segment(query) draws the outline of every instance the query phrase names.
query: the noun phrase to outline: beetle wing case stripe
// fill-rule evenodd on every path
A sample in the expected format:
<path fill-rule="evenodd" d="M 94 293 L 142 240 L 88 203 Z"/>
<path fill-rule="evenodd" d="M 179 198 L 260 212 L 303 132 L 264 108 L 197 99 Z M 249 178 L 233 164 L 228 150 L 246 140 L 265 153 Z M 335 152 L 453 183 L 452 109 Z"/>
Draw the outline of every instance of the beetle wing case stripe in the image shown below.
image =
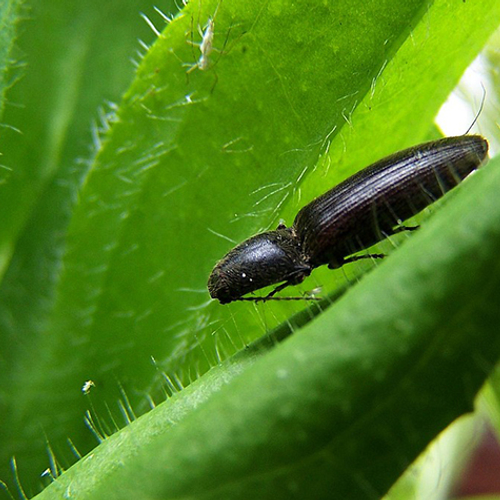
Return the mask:
<path fill-rule="evenodd" d="M 301 244 L 303 253 L 308 256 L 312 267 L 330 263 L 332 267 L 339 267 L 345 258 L 355 252 L 367 248 L 391 234 L 405 220 L 421 211 L 459 183 L 482 164 L 487 156 L 488 142 L 480 136 L 447 137 L 398 152 L 362 170 L 305 206 L 297 215 L 294 222 L 294 228 Z"/>

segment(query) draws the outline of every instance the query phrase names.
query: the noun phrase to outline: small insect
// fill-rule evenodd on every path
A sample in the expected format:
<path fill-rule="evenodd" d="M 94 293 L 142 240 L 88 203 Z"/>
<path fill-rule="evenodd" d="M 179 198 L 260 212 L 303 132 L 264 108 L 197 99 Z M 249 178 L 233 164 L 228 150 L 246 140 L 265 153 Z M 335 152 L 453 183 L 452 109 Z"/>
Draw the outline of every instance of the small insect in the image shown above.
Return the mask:
<path fill-rule="evenodd" d="M 287 286 L 299 284 L 317 267 L 327 264 L 330 269 L 339 268 L 348 263 L 365 258 L 383 258 L 384 254 L 369 254 L 353 255 L 398 232 L 417 229 L 403 225 L 404 221 L 420 212 L 458 184 L 487 160 L 488 152 L 488 143 L 482 136 L 468 136 L 450 137 L 416 146 L 396 153 L 377 162 L 357 173 L 314 200 L 299 211 L 291 227 L 280 224 L 276 230 L 264 232 L 248 239 L 234 248 L 214 267 L 208 281 L 208 289 L 211 297 L 223 304 L 238 300 L 296 299 L 293 297 L 272 297 Z M 243 297 L 248 293 L 281 283 L 265 297 Z"/>
<path fill-rule="evenodd" d="M 210 61 L 209 57 L 213 49 L 214 26 L 214 22 L 213 18 L 209 18 L 205 30 L 201 33 L 202 39 L 201 43 L 199 45 L 199 49 L 201 54 L 197 62 L 193 67 L 188 70 L 188 73 L 192 71 L 197 68 L 203 71 L 209 69 Z"/>
<path fill-rule="evenodd" d="M 213 44 L 215 29 L 215 20 L 220 5 L 220 1 L 212 17 L 209 17 L 203 31 L 198 24 L 198 30 L 201 37 L 201 43 L 190 41 L 191 45 L 198 46 L 201 54 L 197 62 L 192 65 L 187 71 L 188 74 L 198 68 L 199 70 L 204 71 L 208 70 L 211 66 L 210 55 L 214 49 Z"/>

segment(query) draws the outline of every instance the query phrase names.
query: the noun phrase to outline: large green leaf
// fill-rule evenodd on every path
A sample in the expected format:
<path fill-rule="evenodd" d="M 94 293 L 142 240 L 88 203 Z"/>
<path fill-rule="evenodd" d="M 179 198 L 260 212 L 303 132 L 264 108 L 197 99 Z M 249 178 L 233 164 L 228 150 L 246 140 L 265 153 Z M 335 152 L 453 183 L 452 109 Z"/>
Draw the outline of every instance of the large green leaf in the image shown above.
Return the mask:
<path fill-rule="evenodd" d="M 198 388 L 204 396 L 203 379 L 110 438 L 36 498 L 64 498 L 69 491 L 79 498 L 107 499 L 230 498 L 375 498 L 382 495 L 432 438 L 459 415 L 472 409 L 474 397 L 500 355 L 499 319 L 500 273 L 497 256 L 500 249 L 500 197 L 500 161 L 495 161 L 471 178 L 450 202 L 414 238 L 319 317 L 245 370 L 203 403 L 195 397 Z M 190 399 L 189 406 L 197 402 L 199 407 L 187 415 L 182 406 Z"/>
<path fill-rule="evenodd" d="M 112 432 L 122 388 L 136 411 L 144 412 L 149 397 L 158 398 L 163 369 L 182 386 L 305 306 L 300 303 L 278 303 L 255 307 L 243 303 L 224 307 L 209 302 L 205 286 L 210 267 L 232 245 L 218 234 L 237 241 L 275 223 L 281 215 L 290 221 L 298 207 L 351 171 L 384 154 L 421 140 L 427 133 L 437 109 L 500 20 L 500 6 L 493 0 L 480 3 L 441 1 L 321 3 L 272 1 L 256 5 L 243 0 L 190 3 L 182 16 L 172 22 L 142 62 L 132 86 L 118 108 L 78 199 L 69 231 L 68 248 L 61 267 L 56 302 L 48 324 L 17 351 L 4 393 L 8 404 L 2 438 L 6 455 L 15 453 L 22 470 L 43 471 L 45 436 L 59 454 L 68 436 L 83 453 L 91 447 L 90 436 L 82 421 L 88 403 L 79 390 L 85 379 L 97 382 L 92 401 L 102 427 Z M 198 25 L 203 26 L 214 15 L 214 45 L 222 51 L 213 51 L 207 72 L 193 66 L 200 53 L 190 42 L 199 42 Z M 324 285 L 325 294 L 360 272 L 360 265 L 337 273 L 317 273 L 305 286 Z M 25 312 L 17 302 L 13 308 L 20 317 Z M 42 165 L 37 175 L 42 177 L 48 170 Z"/>
<path fill-rule="evenodd" d="M 59 276 L 67 226 L 81 178 L 87 172 L 92 139 L 92 127 L 96 135 L 101 125 L 92 125 L 98 118 L 98 109 L 107 100 L 119 100 L 135 72 L 130 58 L 136 54 L 138 36 L 147 41 L 155 38 L 154 34 L 139 15 L 139 11 L 154 12 L 149 0 L 138 0 L 124 8 L 122 2 L 87 2 L 79 4 L 63 1 L 34 1 L 24 5 L 15 61 L 16 66 L 7 83 L 19 79 L 7 93 L 7 103 L 0 140 L 1 164 L 9 168 L 0 168 L 0 202 L 2 217 L 0 228 L 0 275 L 3 279 L 0 289 L 0 338 L 3 346 L 0 364 L 0 419 L 2 423 L 18 404 L 24 404 L 16 392 L 10 390 L 18 372 L 29 369 L 37 350 L 35 343 L 42 330 L 53 303 L 54 290 Z M 32 469 L 21 457 L 21 468 L 35 481 L 47 460 L 43 432 L 38 432 L 36 442 L 23 440 L 22 433 L 0 426 L 0 478 L 7 479 L 12 475 L 8 461 L 12 455 L 27 456 L 35 462 Z M 15 3 L 0 2 L 6 36 L 12 29 L 10 16 Z M 7 58 L 8 45 L 6 37 L 0 47 Z M 169 2 L 171 8 L 175 9 L 174 2 Z"/>
<path fill-rule="evenodd" d="M 8 76 L 8 71 L 13 62 L 12 57 L 12 48 L 15 37 L 15 29 L 18 16 L 18 12 L 19 0 L 8 0 L 0 3 L 0 117 L 3 114 L 5 93 L 11 83 Z M 0 252 L 0 259 L 2 258 Z"/>
<path fill-rule="evenodd" d="M 5 177 L 0 200 L 0 210 L 4 215 L 0 229 L 0 247 L 4 256 L 0 270 L 2 275 L 13 253 L 17 238 L 38 199 L 43 188 L 62 165 L 69 164 L 81 174 L 87 169 L 81 158 L 87 158 L 91 139 L 91 122 L 97 119 L 97 108 L 105 103 L 105 99 L 119 99 L 125 84 L 134 73 L 130 59 L 137 46 L 137 37 L 148 37 L 149 29 L 139 16 L 139 9 L 153 10 L 148 2 L 134 2 L 135 8 L 123 8 L 120 2 L 86 2 L 85 9 L 61 0 L 46 2 L 35 0 L 24 7 L 25 17 L 19 43 L 20 61 L 25 67 L 23 77 L 9 94 L 10 105 L 4 118 L 9 127 L 2 135 L 0 144 L 4 162 L 12 171 Z"/>

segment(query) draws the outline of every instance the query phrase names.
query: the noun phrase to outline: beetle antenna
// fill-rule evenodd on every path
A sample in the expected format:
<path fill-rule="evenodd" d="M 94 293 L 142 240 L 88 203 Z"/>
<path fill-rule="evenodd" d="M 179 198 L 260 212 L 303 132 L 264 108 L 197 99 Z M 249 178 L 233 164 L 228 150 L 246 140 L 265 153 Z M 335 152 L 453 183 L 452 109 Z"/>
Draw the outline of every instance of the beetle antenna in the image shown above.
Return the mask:
<path fill-rule="evenodd" d="M 485 101 L 486 94 L 486 90 L 483 84 L 481 82 L 481 86 L 483 90 L 483 93 L 479 109 L 473 121 L 467 130 L 464 135 L 468 135 L 472 128 L 476 123 L 483 109 Z"/>
<path fill-rule="evenodd" d="M 244 301 L 261 302 L 272 301 L 270 300 L 279 301 L 318 301 L 323 300 L 319 297 L 307 296 L 300 296 L 278 297 L 272 296 L 270 297 L 267 296 L 263 297 L 241 297 L 237 299 L 234 299 L 234 301 Z"/>

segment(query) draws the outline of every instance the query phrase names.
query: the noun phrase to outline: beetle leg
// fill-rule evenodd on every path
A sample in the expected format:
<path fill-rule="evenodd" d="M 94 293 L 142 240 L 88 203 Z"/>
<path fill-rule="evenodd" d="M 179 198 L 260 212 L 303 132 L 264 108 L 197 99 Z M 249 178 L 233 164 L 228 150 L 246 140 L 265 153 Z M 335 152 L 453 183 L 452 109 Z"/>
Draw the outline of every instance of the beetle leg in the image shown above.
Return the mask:
<path fill-rule="evenodd" d="M 419 225 L 413 226 L 405 226 L 401 225 L 403 226 L 398 226 L 392 230 L 393 234 L 405 231 L 414 231 L 418 229 L 419 229 L 420 226 Z"/>
<path fill-rule="evenodd" d="M 384 254 L 364 254 L 362 255 L 358 255 L 347 258 L 342 261 L 342 265 L 356 261 L 364 259 L 381 259 L 386 257 L 386 255 Z M 334 268 L 339 267 L 336 263 Z M 328 267 L 333 269 L 330 264 Z"/>
<path fill-rule="evenodd" d="M 306 267 L 300 270 L 288 277 L 287 281 L 278 286 L 267 295 L 264 298 L 264 300 L 270 299 L 277 293 L 289 286 L 297 285 L 303 281 L 306 277 L 310 275 L 311 269 Z"/>
<path fill-rule="evenodd" d="M 285 288 L 293 284 L 292 282 L 288 281 L 280 285 L 270 292 L 269 294 L 264 297 L 264 301 L 265 300 L 272 298 L 275 294 L 279 292 Z"/>

